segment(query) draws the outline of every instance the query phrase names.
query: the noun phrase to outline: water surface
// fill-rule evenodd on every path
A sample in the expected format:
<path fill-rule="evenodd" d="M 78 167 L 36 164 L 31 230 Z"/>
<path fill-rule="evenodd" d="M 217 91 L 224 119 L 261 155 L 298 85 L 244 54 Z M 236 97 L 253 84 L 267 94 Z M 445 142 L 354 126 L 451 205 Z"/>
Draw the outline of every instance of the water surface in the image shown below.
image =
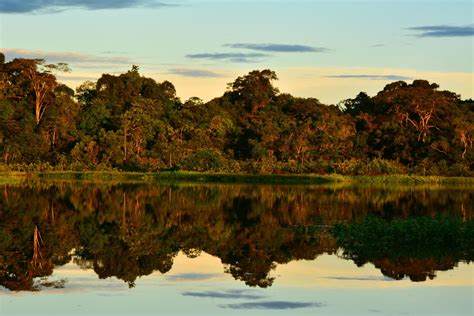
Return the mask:
<path fill-rule="evenodd" d="M 213 315 L 250 313 L 254 315 L 267 314 L 291 315 L 300 314 L 361 314 L 466 315 L 473 313 L 473 250 L 474 189 L 464 187 L 418 186 L 347 186 L 247 185 L 64 182 L 35 182 L 0 186 L 0 315 L 105 315 L 109 314 L 138 315 Z"/>

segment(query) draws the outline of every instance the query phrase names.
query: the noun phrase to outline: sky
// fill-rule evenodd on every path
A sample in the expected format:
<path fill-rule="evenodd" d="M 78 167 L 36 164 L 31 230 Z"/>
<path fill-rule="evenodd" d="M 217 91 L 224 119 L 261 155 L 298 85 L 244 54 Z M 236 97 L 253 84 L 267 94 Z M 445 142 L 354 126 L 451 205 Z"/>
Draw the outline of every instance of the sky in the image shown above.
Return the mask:
<path fill-rule="evenodd" d="M 283 92 L 303 97 L 314 97 L 327 104 L 335 104 L 342 100 L 355 97 L 362 90 L 373 96 L 391 81 L 402 80 L 425 79 L 439 84 L 441 89 L 455 91 L 464 99 L 473 98 L 474 0 L 329 0 L 253 0 L 65 0 L 0 0 L 0 51 L 4 52 L 8 60 L 18 57 L 44 58 L 49 62 L 67 62 L 73 72 L 58 74 L 59 80 L 74 88 L 87 80 L 96 81 L 103 73 L 118 74 L 131 69 L 132 65 L 139 65 L 141 74 L 159 81 L 170 80 L 177 89 L 177 94 L 183 101 L 192 96 L 200 97 L 206 101 L 223 94 L 227 84 L 255 69 L 273 69 L 280 79 L 274 84 Z"/>

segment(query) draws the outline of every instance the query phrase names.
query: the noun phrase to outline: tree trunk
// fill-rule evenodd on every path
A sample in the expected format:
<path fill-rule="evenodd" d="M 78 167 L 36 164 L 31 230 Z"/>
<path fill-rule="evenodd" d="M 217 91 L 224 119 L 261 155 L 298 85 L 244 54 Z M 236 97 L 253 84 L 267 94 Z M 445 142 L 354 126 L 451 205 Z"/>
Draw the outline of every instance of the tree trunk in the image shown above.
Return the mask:
<path fill-rule="evenodd" d="M 39 125 L 41 118 L 41 105 L 40 98 L 38 93 L 36 93 L 35 108 L 36 125 Z"/>
<path fill-rule="evenodd" d="M 127 159 L 127 134 L 128 132 L 126 127 L 124 130 L 124 160 L 126 163 Z"/>

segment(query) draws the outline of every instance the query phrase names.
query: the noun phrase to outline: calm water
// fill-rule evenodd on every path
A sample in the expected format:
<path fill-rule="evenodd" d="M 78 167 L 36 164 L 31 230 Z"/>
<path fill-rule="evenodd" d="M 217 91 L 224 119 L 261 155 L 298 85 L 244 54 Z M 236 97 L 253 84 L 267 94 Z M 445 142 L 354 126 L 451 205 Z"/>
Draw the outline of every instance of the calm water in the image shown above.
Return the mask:
<path fill-rule="evenodd" d="M 473 242 L 474 189 L 459 187 L 400 186 L 382 187 L 179 184 L 96 183 L 76 182 L 34 182 L 0 186 L 0 315 L 225 315 L 230 314 L 275 315 L 379 315 L 392 314 L 415 315 L 473 315 L 474 306 L 474 247 Z"/>

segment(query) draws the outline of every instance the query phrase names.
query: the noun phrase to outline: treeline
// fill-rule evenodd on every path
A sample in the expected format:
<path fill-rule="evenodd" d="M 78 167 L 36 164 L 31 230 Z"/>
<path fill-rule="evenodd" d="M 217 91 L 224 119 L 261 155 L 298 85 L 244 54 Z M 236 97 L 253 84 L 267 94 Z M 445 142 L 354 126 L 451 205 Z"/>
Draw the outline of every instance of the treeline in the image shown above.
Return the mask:
<path fill-rule="evenodd" d="M 304 173 L 383 174 L 407 173 L 430 175 L 469 176 L 474 175 L 474 101 L 462 99 L 453 92 L 438 90 L 438 85 L 424 80 L 415 80 L 411 84 L 401 81 L 390 83 L 373 98 L 362 92 L 353 99 L 344 100 L 338 105 L 324 105 L 314 98 L 298 98 L 278 91 L 272 83 L 278 78 L 272 70 L 253 71 L 229 84 L 227 90 L 222 96 L 205 103 L 195 96 L 184 102 L 177 97 L 175 87 L 168 80 L 160 83 L 140 75 L 137 66 L 118 76 L 104 74 L 95 82 L 85 82 L 75 91 L 57 81 L 55 72 L 69 70 L 66 64 L 46 64 L 44 60 L 18 59 L 7 62 L 0 52 L 0 157 L 3 169 L 28 169 L 97 170 L 112 169 L 146 171 L 175 170 L 214 171 L 236 173 Z"/>

